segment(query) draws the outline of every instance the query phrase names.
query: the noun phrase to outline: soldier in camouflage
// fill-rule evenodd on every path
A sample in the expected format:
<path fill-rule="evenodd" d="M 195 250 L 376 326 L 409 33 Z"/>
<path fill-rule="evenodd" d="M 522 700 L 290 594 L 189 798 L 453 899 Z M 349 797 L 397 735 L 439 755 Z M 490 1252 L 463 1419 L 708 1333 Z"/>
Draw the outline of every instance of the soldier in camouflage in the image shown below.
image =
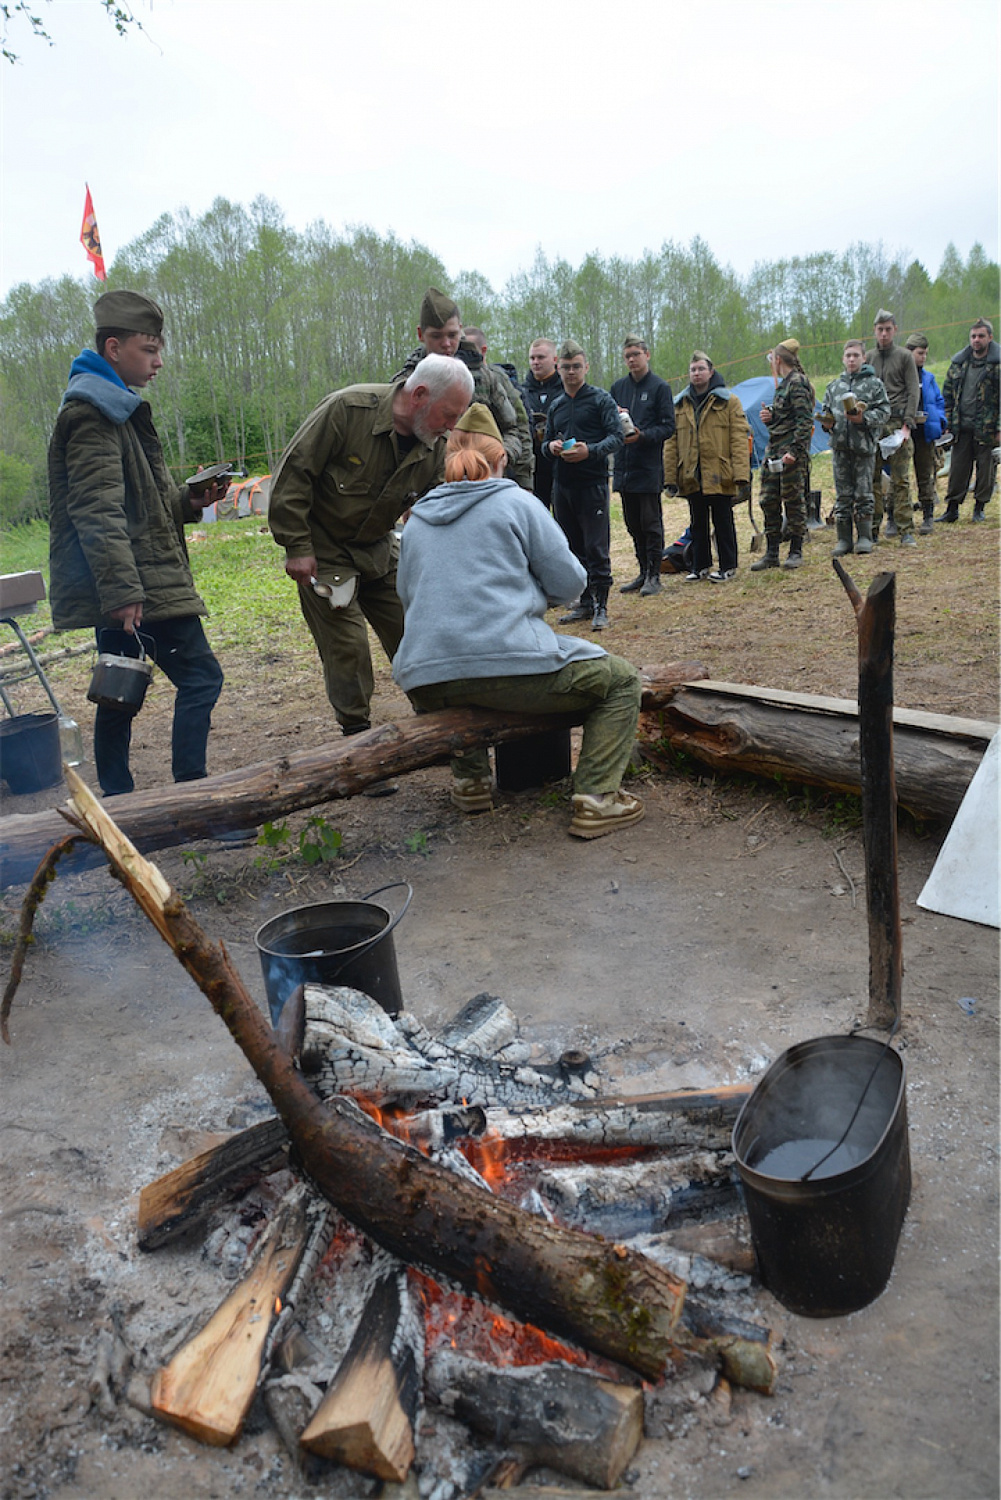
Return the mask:
<path fill-rule="evenodd" d="M 889 457 L 891 507 L 886 529 L 886 536 L 899 535 L 901 545 L 916 547 L 909 478 L 913 462 L 914 443 L 911 434 L 915 428 L 920 394 L 920 383 L 915 363 L 909 351 L 895 344 L 897 326 L 894 313 L 880 308 L 874 319 L 875 347 L 866 352 L 865 358 L 885 385 L 891 410 L 881 436 L 886 437 L 902 431 L 904 440 Z M 873 490 L 874 495 L 873 536 L 877 540 L 884 509 L 882 478 L 883 455 L 877 450 L 874 460 Z"/>
<path fill-rule="evenodd" d="M 769 439 L 762 466 L 760 501 L 765 523 L 766 553 L 750 567 L 752 572 L 780 566 L 779 547 L 783 529 L 783 508 L 790 541 L 788 556 L 780 565 L 791 570 L 802 565 L 802 545 L 806 531 L 805 480 L 814 421 L 815 393 L 799 359 L 799 342 L 792 337 L 778 343 L 769 356 L 777 383 L 772 405 L 761 407 L 761 420 L 769 428 Z M 773 462 L 782 464 L 774 473 L 768 465 Z"/>
<path fill-rule="evenodd" d="M 856 550 L 864 554 L 873 550 L 872 521 L 874 502 L 872 486 L 874 454 L 890 409 L 885 387 L 871 366 L 864 362 L 864 347 L 861 341 L 852 339 L 845 343 L 843 353 L 844 372 L 828 385 L 822 403 L 821 425 L 830 433 L 836 494 L 835 513 L 837 541 L 832 555 L 841 556 Z M 855 529 L 858 537 L 857 548 L 854 543 Z"/>
<path fill-rule="evenodd" d="M 453 301 L 435 288 L 429 288 L 422 300 L 417 331 L 420 344 L 393 378 L 393 383 L 407 378 L 429 352 L 460 358 L 469 368 L 474 380 L 474 400 L 487 406 L 497 423 L 508 458 L 508 475 L 524 488 L 531 490 L 534 464 L 531 435 L 524 403 L 509 379 L 502 371 L 484 361 L 482 354 L 470 341 L 464 339 L 459 309 Z"/>

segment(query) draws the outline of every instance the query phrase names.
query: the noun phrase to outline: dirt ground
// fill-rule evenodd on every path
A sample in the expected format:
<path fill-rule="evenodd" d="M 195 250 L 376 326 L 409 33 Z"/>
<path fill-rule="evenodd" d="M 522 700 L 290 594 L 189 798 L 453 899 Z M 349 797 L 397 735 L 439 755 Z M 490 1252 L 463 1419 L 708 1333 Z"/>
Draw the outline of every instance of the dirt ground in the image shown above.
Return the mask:
<path fill-rule="evenodd" d="M 567 803 L 558 790 L 499 795 L 494 813 L 470 819 L 449 808 L 444 767 L 412 773 L 394 797 L 350 801 L 314 810 L 344 836 L 341 860 L 309 869 L 296 857 L 268 869 L 269 851 L 202 844 L 157 858 L 213 937 L 224 940 L 256 997 L 265 1000 L 252 934 L 268 916 L 305 901 L 361 896 L 394 879 L 413 883 L 414 903 L 395 935 L 405 1006 L 434 1027 L 483 989 L 503 998 L 520 1018 L 524 1036 L 557 1052 L 578 1045 L 598 1058 L 611 1086 L 638 1092 L 749 1079 L 796 1040 L 848 1030 L 866 1011 L 868 962 L 861 832 L 852 800 L 716 779 L 687 767 L 671 774 L 647 769 L 630 785 L 646 799 L 647 817 L 638 827 L 588 845 L 566 837 Z M 241 1127 L 257 1115 L 262 1092 L 229 1036 L 171 954 L 103 871 L 59 878 L 44 908 L 12 1018 L 13 1047 L 3 1049 L 0 1421 L 3 1500 L 371 1495 L 378 1489 L 341 1471 L 310 1487 L 298 1480 L 274 1432 L 255 1421 L 230 1451 L 206 1448 L 119 1400 L 106 1414 L 88 1392 L 100 1329 L 117 1327 L 147 1378 L 197 1315 L 210 1313 L 226 1289 L 194 1240 L 147 1255 L 135 1246 L 136 1198 L 143 1185 L 199 1148 L 206 1133 Z M 630 1493 L 653 1500 L 822 1496 L 837 1500 L 977 1500 L 998 1494 L 998 933 L 916 907 L 945 831 L 902 818 L 899 855 L 906 974 L 900 1048 L 906 1063 L 914 1190 L 889 1288 L 871 1307 L 841 1320 L 799 1319 L 762 1291 L 758 1316 L 776 1330 L 782 1369 L 773 1399 L 735 1390 L 729 1415 L 703 1416 L 682 1437 L 645 1440 L 625 1477 Z M 602 643 L 639 663 L 700 658 L 714 677 L 853 698 L 857 679 L 854 617 L 829 565 L 830 532 L 811 542 L 804 570 L 751 576 L 721 587 L 667 581 L 660 599 L 613 598 L 613 627 Z M 947 713 L 997 718 L 997 527 L 946 527 L 911 556 L 884 545 L 871 560 L 849 559 L 863 590 L 880 566 L 898 570 L 897 703 Z M 264 647 L 220 653 L 228 679 L 209 746 L 214 770 L 324 743 L 332 729 L 311 651 L 292 626 L 295 648 L 275 662 Z M 171 700 L 163 686 L 137 721 L 135 767 L 140 788 L 163 781 Z M 57 669 L 58 689 L 83 724 L 89 662 Z M 408 712 L 382 664 L 375 721 Z M 3 800 L 4 813 L 52 805 L 53 793 Z M 0 923 L 9 939 L 22 892 L 3 894 Z M 619 535 L 617 576 L 632 572 Z"/>

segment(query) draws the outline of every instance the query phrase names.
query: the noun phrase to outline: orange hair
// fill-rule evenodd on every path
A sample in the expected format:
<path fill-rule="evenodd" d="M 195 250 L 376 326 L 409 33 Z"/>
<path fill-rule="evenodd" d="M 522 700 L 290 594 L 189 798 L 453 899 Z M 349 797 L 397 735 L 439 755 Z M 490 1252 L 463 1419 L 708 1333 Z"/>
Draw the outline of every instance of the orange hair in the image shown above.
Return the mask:
<path fill-rule="evenodd" d="M 446 450 L 445 478 L 448 483 L 462 480 L 481 481 L 492 477 L 492 472 L 506 455 L 501 442 L 485 433 L 454 430 L 449 433 Z"/>

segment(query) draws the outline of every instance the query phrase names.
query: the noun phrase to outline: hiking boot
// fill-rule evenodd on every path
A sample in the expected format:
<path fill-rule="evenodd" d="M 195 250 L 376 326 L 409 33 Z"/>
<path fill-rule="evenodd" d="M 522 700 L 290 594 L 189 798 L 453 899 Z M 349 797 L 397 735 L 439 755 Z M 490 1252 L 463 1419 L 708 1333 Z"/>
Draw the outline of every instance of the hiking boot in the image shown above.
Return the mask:
<path fill-rule="evenodd" d="M 641 597 L 647 597 L 662 592 L 662 586 L 659 573 L 649 573 L 646 578 L 642 586 L 639 591 Z"/>
<path fill-rule="evenodd" d="M 790 540 L 788 555 L 781 565 L 785 569 L 795 569 L 803 565 L 802 547 L 803 543 L 802 537 L 793 536 Z"/>
<path fill-rule="evenodd" d="M 620 594 L 627 594 L 641 592 L 647 580 L 647 575 L 642 571 L 631 581 L 625 585 L 621 586 L 619 590 Z"/>
<path fill-rule="evenodd" d="M 610 623 L 606 607 L 602 604 L 595 604 L 591 625 L 592 632 L 597 632 L 609 628 Z"/>
<path fill-rule="evenodd" d="M 765 553 L 755 562 L 751 564 L 750 572 L 757 572 L 772 568 L 780 567 L 779 550 L 779 543 L 777 539 L 768 539 Z"/>
<path fill-rule="evenodd" d="M 489 777 L 473 777 L 467 778 L 453 777 L 450 792 L 451 804 L 468 815 L 488 811 L 493 809 L 491 782 Z"/>
<path fill-rule="evenodd" d="M 925 535 L 932 534 L 934 525 L 933 508 L 934 510 L 933 502 L 929 502 L 922 505 L 923 520 L 919 528 L 919 535 Z"/>
<path fill-rule="evenodd" d="M 900 545 L 917 548 L 917 541 L 913 531 L 908 531 L 900 536 Z"/>
<path fill-rule="evenodd" d="M 620 790 L 603 794 L 577 794 L 572 797 L 573 815 L 569 828 L 570 835 L 586 839 L 594 839 L 639 822 L 644 817 L 644 807 L 640 799 Z"/>
<path fill-rule="evenodd" d="M 736 578 L 737 574 L 737 568 L 725 570 L 714 570 L 709 573 L 709 581 L 716 583 L 730 581 Z"/>
<path fill-rule="evenodd" d="M 594 607 L 589 596 L 585 597 L 582 596 L 581 600 L 563 615 L 558 618 L 558 624 L 571 624 L 592 618 Z"/>
<path fill-rule="evenodd" d="M 855 546 L 855 551 L 859 554 L 871 553 L 874 545 L 872 522 L 871 517 L 865 516 L 856 517 L 857 540 Z"/>

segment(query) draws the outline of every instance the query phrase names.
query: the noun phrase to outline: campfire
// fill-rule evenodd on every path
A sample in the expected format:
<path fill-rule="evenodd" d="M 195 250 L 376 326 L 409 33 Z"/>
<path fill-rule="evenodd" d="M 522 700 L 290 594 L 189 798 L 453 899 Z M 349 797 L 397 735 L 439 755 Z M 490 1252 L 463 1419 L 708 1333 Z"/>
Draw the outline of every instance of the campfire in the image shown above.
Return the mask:
<path fill-rule="evenodd" d="M 521 1040 L 515 1015 L 495 996 L 477 995 L 437 1037 L 406 1012 L 394 1018 L 352 988 L 306 985 L 289 1004 L 302 1007 L 300 1063 L 317 1094 L 359 1115 L 455 1177 L 541 1221 L 602 1238 L 614 1262 L 639 1253 L 666 1271 L 678 1304 L 670 1357 L 655 1376 L 587 1347 L 587 1336 L 570 1341 L 496 1306 L 489 1265 L 472 1292 L 426 1272 L 419 1245 L 411 1262 L 386 1252 L 334 1210 L 289 1163 L 287 1138 L 279 1120 L 260 1122 L 152 1183 L 140 1197 L 139 1243 L 150 1250 L 204 1227 L 206 1253 L 240 1282 L 201 1328 L 152 1378 L 150 1410 L 208 1443 L 232 1443 L 258 1396 L 286 1445 L 302 1466 L 333 1460 L 386 1480 L 402 1481 L 413 1465 L 426 1478 L 442 1465 L 442 1432 L 449 1431 L 447 1470 L 470 1484 L 500 1464 L 522 1471 L 539 1464 L 605 1489 L 617 1483 L 647 1430 L 662 1434 L 718 1387 L 727 1399 L 731 1380 L 770 1393 L 776 1372 L 769 1331 L 752 1323 L 754 1266 L 730 1152 L 730 1130 L 747 1086 L 622 1099 L 604 1096 L 591 1060 L 579 1053 L 545 1060 Z"/>

